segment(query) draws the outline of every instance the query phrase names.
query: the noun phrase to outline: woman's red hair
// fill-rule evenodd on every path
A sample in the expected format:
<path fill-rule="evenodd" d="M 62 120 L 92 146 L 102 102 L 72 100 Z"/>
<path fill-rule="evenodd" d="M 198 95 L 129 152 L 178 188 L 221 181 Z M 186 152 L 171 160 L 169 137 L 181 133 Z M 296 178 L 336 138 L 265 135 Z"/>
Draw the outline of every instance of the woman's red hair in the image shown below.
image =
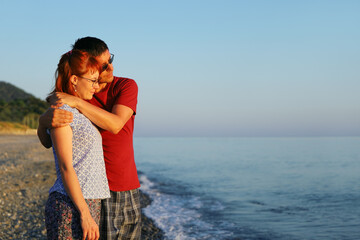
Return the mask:
<path fill-rule="evenodd" d="M 67 93 L 71 95 L 77 96 L 73 85 L 70 80 L 70 77 L 73 75 L 81 76 L 85 74 L 90 70 L 98 71 L 101 72 L 101 66 L 97 60 L 86 52 L 78 50 L 73 50 L 69 52 L 62 55 L 55 73 L 55 80 L 56 78 L 54 90 L 50 94 L 50 95 L 55 92 L 62 92 Z"/>

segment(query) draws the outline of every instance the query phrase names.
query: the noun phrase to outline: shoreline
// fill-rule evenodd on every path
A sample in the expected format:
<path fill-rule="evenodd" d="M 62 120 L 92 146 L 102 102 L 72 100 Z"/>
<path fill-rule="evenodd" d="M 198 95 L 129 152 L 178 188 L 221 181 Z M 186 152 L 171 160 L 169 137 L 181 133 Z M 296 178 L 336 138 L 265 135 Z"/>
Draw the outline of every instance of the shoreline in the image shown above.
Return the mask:
<path fill-rule="evenodd" d="M 44 212 L 45 203 L 48 197 L 48 191 L 54 182 L 56 177 L 52 151 L 51 149 L 45 149 L 38 140 L 36 135 L 6 135 L 0 134 L 0 220 L 1 224 L 0 231 L 0 239 L 46 239 Z M 142 214 L 142 239 L 164 239 L 164 232 L 156 226 L 153 220 Z M 142 209 L 149 205 L 152 201 L 149 196 L 145 194 L 141 190 L 141 203 Z"/>

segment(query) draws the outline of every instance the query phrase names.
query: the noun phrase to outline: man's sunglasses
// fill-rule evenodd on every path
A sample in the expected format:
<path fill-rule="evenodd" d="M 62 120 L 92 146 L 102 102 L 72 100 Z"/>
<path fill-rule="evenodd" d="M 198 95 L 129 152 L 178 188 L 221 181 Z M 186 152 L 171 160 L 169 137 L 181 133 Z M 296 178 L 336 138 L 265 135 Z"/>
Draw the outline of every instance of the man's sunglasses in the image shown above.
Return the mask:
<path fill-rule="evenodd" d="M 110 54 L 111 56 L 109 59 L 108 63 L 104 64 L 102 67 L 102 71 L 106 71 L 108 68 L 109 64 L 113 64 L 112 63 L 114 59 L 114 54 Z"/>

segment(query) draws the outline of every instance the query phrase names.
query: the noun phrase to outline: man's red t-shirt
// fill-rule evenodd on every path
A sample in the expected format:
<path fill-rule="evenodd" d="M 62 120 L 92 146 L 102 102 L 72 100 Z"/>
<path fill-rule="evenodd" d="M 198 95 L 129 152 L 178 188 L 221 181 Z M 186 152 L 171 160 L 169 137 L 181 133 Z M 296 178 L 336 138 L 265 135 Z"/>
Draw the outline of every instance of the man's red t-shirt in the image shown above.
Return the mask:
<path fill-rule="evenodd" d="M 94 105 L 111 112 L 114 105 L 118 104 L 127 106 L 135 112 L 118 134 L 114 134 L 108 131 L 101 129 L 99 129 L 102 136 L 104 155 L 107 177 L 108 179 L 110 190 L 115 191 L 126 191 L 138 188 L 140 187 L 134 158 L 133 141 L 133 133 L 137 102 L 138 88 L 136 83 L 133 79 L 114 77 L 114 80 L 106 86 L 104 90 L 96 94 L 89 102 Z"/>

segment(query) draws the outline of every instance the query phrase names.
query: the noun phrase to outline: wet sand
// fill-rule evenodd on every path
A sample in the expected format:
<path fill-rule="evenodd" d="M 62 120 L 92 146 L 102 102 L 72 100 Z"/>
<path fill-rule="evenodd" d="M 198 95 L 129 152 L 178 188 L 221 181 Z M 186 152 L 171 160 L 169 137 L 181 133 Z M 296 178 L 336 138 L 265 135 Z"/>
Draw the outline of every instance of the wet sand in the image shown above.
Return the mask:
<path fill-rule="evenodd" d="M 48 191 L 54 182 L 56 177 L 53 157 L 51 149 L 45 149 L 38 140 L 36 135 L 0 135 L 0 228 L 0 239 L 46 239 L 46 233 L 44 219 L 44 208 L 48 195 Z M 163 239 L 163 232 L 155 226 L 152 220 L 147 218 L 143 213 L 142 239 Z M 152 202 L 146 195 L 142 194 L 142 207 L 145 207 Z"/>

